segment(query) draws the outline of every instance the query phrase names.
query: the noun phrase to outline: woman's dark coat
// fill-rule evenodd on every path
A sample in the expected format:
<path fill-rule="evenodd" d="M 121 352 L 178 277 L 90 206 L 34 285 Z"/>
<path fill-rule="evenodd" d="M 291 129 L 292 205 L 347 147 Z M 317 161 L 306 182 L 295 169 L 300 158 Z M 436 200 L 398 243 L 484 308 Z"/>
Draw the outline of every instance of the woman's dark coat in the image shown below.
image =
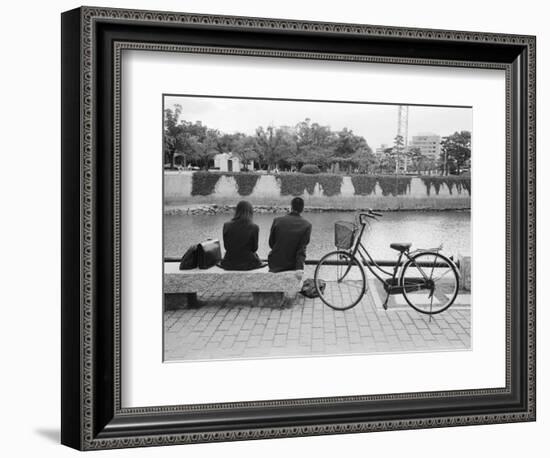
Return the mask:
<path fill-rule="evenodd" d="M 220 266 L 227 270 L 249 270 L 259 268 L 262 264 L 256 252 L 258 248 L 259 227 L 252 222 L 244 219 L 227 221 L 223 227 L 223 239 L 226 252 L 224 257 L 220 264 Z"/>

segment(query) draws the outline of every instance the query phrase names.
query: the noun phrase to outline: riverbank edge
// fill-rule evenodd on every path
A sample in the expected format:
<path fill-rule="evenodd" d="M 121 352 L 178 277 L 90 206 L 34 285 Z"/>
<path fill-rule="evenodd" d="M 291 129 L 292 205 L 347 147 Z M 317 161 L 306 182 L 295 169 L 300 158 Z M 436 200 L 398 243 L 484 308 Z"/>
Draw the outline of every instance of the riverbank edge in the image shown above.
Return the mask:
<path fill-rule="evenodd" d="M 170 216 L 191 215 L 202 215 L 229 214 L 234 212 L 236 205 L 205 204 L 193 204 L 189 205 L 164 205 L 164 215 Z M 446 208 L 432 208 L 428 207 L 422 208 L 394 208 L 390 209 L 386 208 L 352 208 L 330 207 L 306 206 L 303 213 L 343 212 L 355 212 L 370 209 L 382 212 L 434 212 L 457 211 L 469 212 L 471 208 L 456 208 L 452 207 Z M 289 211 L 289 206 L 253 205 L 255 213 L 285 213 Z"/>

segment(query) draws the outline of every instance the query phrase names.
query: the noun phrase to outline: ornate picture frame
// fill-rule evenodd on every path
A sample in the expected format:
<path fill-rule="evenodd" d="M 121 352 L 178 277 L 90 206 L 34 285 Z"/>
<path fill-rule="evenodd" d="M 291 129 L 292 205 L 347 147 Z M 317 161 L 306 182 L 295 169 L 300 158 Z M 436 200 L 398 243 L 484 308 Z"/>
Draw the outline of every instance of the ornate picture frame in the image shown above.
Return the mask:
<path fill-rule="evenodd" d="M 256 18 L 83 7 L 62 14 L 62 444 L 84 450 L 408 429 L 528 421 L 535 421 L 535 93 L 536 37 L 514 35 Z M 506 289 L 506 386 L 469 390 L 326 397 L 129 408 L 121 404 L 121 184 L 120 137 L 121 115 L 121 53 L 125 50 L 139 50 L 268 57 L 496 69 L 506 71 L 506 283 L 497 287 Z"/>

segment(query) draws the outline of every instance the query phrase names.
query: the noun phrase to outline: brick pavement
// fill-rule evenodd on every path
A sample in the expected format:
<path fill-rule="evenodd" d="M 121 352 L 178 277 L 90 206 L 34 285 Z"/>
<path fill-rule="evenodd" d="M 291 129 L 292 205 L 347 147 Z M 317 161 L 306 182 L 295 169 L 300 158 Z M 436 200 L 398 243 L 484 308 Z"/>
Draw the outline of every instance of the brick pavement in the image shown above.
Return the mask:
<path fill-rule="evenodd" d="M 295 301 L 283 309 L 252 306 L 252 294 L 212 294 L 200 297 L 201 307 L 166 311 L 164 315 L 164 338 L 165 360 L 246 359 L 254 358 L 394 352 L 459 350 L 471 349 L 471 311 L 469 294 L 459 294 L 455 303 L 446 311 L 429 319 L 427 315 L 420 314 L 405 304 L 403 297 L 399 295 L 390 297 L 388 310 L 384 310 L 381 305 L 384 294 L 380 284 L 370 278 L 368 292 L 357 306 L 345 311 L 336 311 L 324 305 L 320 299 L 308 299 L 299 295 Z"/>

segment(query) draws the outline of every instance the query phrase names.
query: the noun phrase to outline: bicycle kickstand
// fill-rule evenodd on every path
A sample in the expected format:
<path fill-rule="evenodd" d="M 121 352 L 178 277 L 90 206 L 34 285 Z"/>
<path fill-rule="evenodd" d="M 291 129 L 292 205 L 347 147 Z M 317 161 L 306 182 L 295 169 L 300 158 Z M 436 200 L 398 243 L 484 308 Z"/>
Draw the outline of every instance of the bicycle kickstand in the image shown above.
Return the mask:
<path fill-rule="evenodd" d="M 388 291 L 385 299 L 385 300 L 382 305 L 383 305 L 384 310 L 387 310 L 388 308 L 388 302 L 390 294 Z"/>

